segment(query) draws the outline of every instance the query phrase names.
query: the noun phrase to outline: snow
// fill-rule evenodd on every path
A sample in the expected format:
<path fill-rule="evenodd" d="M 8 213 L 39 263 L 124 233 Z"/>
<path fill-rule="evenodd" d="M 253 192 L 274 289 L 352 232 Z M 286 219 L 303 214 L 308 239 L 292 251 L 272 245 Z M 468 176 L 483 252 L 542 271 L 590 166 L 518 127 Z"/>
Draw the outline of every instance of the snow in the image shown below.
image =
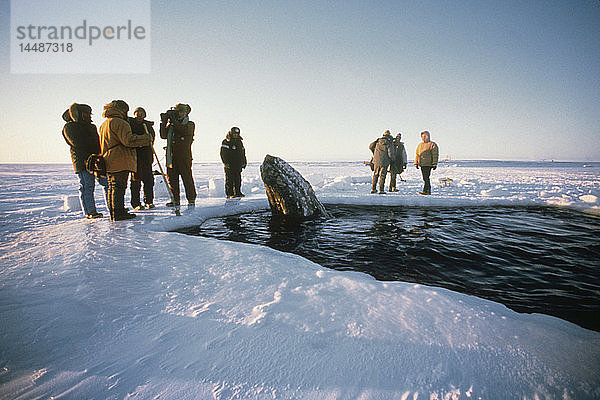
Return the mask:
<path fill-rule="evenodd" d="M 141 211 L 135 220 L 112 223 L 106 218 L 86 221 L 71 203 L 79 185 L 69 165 L 0 165 L 0 398 L 14 399 L 61 398 L 150 399 L 465 399 L 544 398 L 588 399 L 600 398 L 600 334 L 548 315 L 515 313 L 500 304 L 440 288 L 401 282 L 379 282 L 362 273 L 328 270 L 301 257 L 260 246 L 183 235 L 167 231 L 200 223 L 207 218 L 269 208 L 255 163 L 243 173 L 246 198 L 227 201 L 219 196 L 223 170 L 219 164 L 194 164 L 194 175 L 200 196 L 194 209 L 183 209 L 181 218 L 164 206 L 168 196 L 157 178 L 157 209 Z M 418 169 L 407 170 L 396 194 L 370 195 L 370 171 L 360 163 L 302 163 L 291 164 L 309 180 L 323 203 L 432 207 L 517 205 L 569 207 L 589 213 L 592 223 L 599 221 L 600 169 L 597 164 L 546 168 L 534 165 L 490 166 L 458 162 L 440 165 L 433 175 L 433 196 L 417 196 L 422 184 Z M 101 201 L 101 188 L 95 192 L 99 211 L 107 213 Z M 439 180 L 452 179 L 444 188 Z"/>

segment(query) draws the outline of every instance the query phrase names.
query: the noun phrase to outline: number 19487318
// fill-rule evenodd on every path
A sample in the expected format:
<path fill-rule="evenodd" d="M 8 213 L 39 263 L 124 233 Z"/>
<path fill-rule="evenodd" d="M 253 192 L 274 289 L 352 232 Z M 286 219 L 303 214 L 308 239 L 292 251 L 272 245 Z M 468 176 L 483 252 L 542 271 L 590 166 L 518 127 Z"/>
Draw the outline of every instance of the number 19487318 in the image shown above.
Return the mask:
<path fill-rule="evenodd" d="M 20 52 L 40 52 L 42 53 L 47 52 L 51 52 L 55 53 L 60 52 L 73 52 L 73 44 L 69 42 L 70 43 L 61 43 L 43 42 L 35 43 L 19 43 Z"/>

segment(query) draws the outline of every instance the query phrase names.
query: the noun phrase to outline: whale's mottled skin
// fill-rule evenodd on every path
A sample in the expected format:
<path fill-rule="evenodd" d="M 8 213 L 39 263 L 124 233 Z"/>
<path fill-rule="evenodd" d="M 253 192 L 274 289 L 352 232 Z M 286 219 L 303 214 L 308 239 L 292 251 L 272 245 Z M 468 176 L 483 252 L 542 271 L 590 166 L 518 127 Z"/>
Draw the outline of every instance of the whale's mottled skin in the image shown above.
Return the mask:
<path fill-rule="evenodd" d="M 265 186 L 267 195 L 273 215 L 278 215 L 295 218 L 307 219 L 319 217 L 331 217 L 317 198 L 312 187 L 309 182 L 304 179 L 301 174 L 282 159 L 267 154 L 260 168 L 261 176 Z"/>

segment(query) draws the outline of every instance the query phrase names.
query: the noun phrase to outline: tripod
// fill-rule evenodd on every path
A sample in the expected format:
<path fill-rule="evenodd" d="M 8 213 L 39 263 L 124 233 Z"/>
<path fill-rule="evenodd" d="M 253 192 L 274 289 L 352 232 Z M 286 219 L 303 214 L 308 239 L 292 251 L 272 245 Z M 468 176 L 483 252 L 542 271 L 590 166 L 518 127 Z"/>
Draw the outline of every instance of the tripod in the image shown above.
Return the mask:
<path fill-rule="evenodd" d="M 175 201 L 172 189 L 170 184 L 165 174 L 164 173 L 158 157 L 155 151 L 153 146 L 152 145 L 153 154 L 158 165 L 159 169 L 164 181 L 168 191 L 171 201 L 174 205 L 174 209 L 175 213 L 176 216 L 180 216 L 180 207 Z"/>

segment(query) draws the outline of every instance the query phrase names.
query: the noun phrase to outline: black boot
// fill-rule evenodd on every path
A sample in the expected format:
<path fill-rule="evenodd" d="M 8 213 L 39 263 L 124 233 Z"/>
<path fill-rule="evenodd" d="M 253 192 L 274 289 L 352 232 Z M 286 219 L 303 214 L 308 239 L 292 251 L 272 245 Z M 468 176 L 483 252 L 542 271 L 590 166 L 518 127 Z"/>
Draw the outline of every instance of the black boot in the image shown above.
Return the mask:
<path fill-rule="evenodd" d="M 154 208 L 153 205 L 154 196 L 153 185 L 154 184 L 152 176 L 150 175 L 151 180 L 147 181 L 144 181 L 144 201 L 145 205 L 149 208 Z"/>
<path fill-rule="evenodd" d="M 137 217 L 136 215 L 128 212 L 124 206 L 124 199 L 126 188 L 126 184 L 115 180 L 113 187 L 113 196 L 112 201 L 113 213 L 112 220 L 117 221 L 129 219 Z"/>
<path fill-rule="evenodd" d="M 107 197 L 107 206 L 109 210 L 110 218 L 112 220 L 114 220 L 114 208 L 113 204 L 114 192 L 114 186 L 113 182 L 109 180 L 108 186 Z"/>
<path fill-rule="evenodd" d="M 133 180 L 132 179 L 130 183 L 131 201 L 131 205 L 134 209 L 141 206 L 140 194 L 141 188 L 141 181 Z"/>

